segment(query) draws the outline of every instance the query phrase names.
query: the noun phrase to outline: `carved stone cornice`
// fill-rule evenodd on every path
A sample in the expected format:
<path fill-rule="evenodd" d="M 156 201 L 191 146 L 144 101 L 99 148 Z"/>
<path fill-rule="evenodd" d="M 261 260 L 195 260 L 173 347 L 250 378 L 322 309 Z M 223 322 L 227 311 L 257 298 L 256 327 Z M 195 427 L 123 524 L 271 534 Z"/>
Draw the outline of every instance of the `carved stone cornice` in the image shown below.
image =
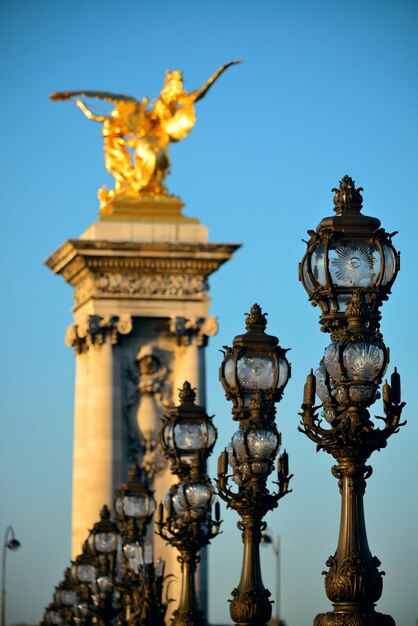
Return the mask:
<path fill-rule="evenodd" d="M 216 335 L 218 331 L 218 325 L 217 318 L 213 316 L 205 317 L 207 318 L 192 316 L 187 318 L 185 317 L 177 316 L 170 319 L 170 332 L 176 336 L 179 343 L 177 344 L 186 346 L 191 344 L 194 337 L 198 346 L 205 346 L 207 343 L 208 337 Z"/>
<path fill-rule="evenodd" d="M 101 345 L 107 341 L 113 345 L 117 343 L 118 335 L 126 335 L 130 333 L 132 329 L 132 319 L 130 315 L 123 315 L 119 316 L 113 315 L 104 316 L 94 315 L 88 315 L 84 322 L 70 325 L 66 331 L 65 344 L 74 348 L 75 354 L 81 354 L 87 351 L 91 345 Z"/>
<path fill-rule="evenodd" d="M 68 241 L 47 259 L 46 264 L 54 273 L 59 274 L 75 288 L 76 307 L 93 297 L 132 298 L 207 298 L 207 279 L 220 265 L 228 260 L 240 245 L 234 244 L 187 243 L 141 243 L 129 241 L 101 241 L 80 239 Z"/>

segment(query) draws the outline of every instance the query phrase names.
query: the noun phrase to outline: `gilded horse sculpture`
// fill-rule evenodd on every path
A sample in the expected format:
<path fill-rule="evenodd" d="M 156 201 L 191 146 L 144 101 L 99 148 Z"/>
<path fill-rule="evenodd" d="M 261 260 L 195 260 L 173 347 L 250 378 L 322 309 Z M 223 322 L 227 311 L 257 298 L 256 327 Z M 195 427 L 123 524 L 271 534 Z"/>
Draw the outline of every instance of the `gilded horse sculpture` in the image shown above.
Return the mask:
<path fill-rule="evenodd" d="M 153 102 L 146 98 L 139 101 L 132 97 L 109 92 L 87 91 L 78 91 L 56 92 L 50 95 L 50 100 L 73 100 L 88 119 L 101 123 L 104 142 L 105 167 L 115 180 L 114 189 L 107 190 L 105 185 L 100 188 L 98 195 L 102 208 L 116 198 L 133 200 L 151 196 L 168 196 L 168 191 L 164 183 L 170 168 L 169 144 L 185 138 L 196 123 L 195 103 L 202 99 L 212 85 L 226 69 L 241 61 L 231 61 L 221 66 L 207 81 L 201 88 L 188 93 L 184 90 L 182 73 L 178 70 L 167 71 L 163 87 L 157 99 Z M 94 98 L 110 102 L 115 105 L 109 115 L 96 114 L 81 98 Z"/>

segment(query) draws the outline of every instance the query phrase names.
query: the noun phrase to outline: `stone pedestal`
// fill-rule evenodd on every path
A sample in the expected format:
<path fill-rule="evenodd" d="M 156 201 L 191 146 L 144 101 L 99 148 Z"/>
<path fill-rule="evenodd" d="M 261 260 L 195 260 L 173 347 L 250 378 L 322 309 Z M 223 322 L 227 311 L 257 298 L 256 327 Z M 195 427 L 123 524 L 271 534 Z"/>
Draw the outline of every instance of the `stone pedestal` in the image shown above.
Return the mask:
<path fill-rule="evenodd" d="M 72 547 L 73 557 L 81 551 L 81 546 L 104 504 L 111 506 L 115 489 L 126 479 L 128 465 L 135 460 L 139 447 L 145 445 L 147 452 L 145 461 L 155 473 L 154 488 L 157 502 L 163 499 L 174 479 L 158 455 L 156 446 L 161 415 L 170 405 L 178 403 L 178 390 L 186 379 L 198 390 L 197 403 L 205 405 L 205 348 L 209 337 L 217 332 L 216 318 L 209 316 L 208 277 L 232 256 L 238 245 L 208 243 L 207 229 L 195 219 L 181 216 L 181 203 L 163 202 L 159 210 L 154 201 L 149 204 L 112 206 L 77 239 L 66 241 L 46 262 L 47 266 L 74 287 L 74 322 L 67 331 L 66 343 L 74 348 L 76 359 L 72 525 Z M 178 574 L 177 554 L 154 535 L 155 556 L 166 559 L 168 573 Z M 203 598 L 206 574 L 204 565 L 200 576 Z M 170 593 L 177 596 L 177 589 L 172 587 Z"/>

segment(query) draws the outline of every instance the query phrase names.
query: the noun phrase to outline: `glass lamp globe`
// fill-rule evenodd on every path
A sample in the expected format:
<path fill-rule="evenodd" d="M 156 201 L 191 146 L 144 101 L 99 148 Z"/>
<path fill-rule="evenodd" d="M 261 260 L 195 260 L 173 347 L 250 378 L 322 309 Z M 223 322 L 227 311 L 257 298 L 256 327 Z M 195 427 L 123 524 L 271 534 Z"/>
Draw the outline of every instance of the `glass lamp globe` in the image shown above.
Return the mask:
<path fill-rule="evenodd" d="M 61 617 L 57 611 L 50 610 L 47 614 L 47 619 L 51 624 L 56 625 L 60 624 L 62 620 Z"/>
<path fill-rule="evenodd" d="M 101 518 L 99 522 L 96 523 L 90 533 L 87 541 L 89 547 L 94 554 L 111 554 L 116 552 L 118 543 L 119 531 L 117 524 L 111 520 L 111 516 L 110 511 L 107 506 L 104 506 L 100 514 Z"/>
<path fill-rule="evenodd" d="M 96 566 L 95 568 L 96 559 L 89 547 L 87 540 L 83 545 L 83 550 L 81 554 L 77 556 L 75 560 L 72 563 L 71 572 L 73 580 L 82 584 L 88 584 L 94 581 L 96 577 Z"/>
<path fill-rule="evenodd" d="M 140 520 L 148 518 L 154 512 L 155 506 L 155 502 L 151 491 L 148 486 L 148 480 L 136 463 L 130 467 L 129 472 L 128 481 L 117 490 L 114 505 L 117 518 L 120 520 L 127 518 L 132 518 Z"/>
<path fill-rule="evenodd" d="M 78 564 L 73 567 L 73 572 L 78 582 L 83 583 L 91 583 L 95 579 L 96 575 L 96 569 L 94 565 L 84 564 Z"/>
<path fill-rule="evenodd" d="M 387 348 L 377 340 L 352 340 L 350 338 L 340 343 L 332 342 L 325 350 L 323 362 L 326 370 L 329 375 L 332 386 L 332 394 L 339 404 L 346 404 L 351 402 L 365 404 L 369 404 L 376 399 L 376 390 L 386 370 L 389 358 Z M 320 393 L 320 384 L 317 392 Z"/>
<path fill-rule="evenodd" d="M 62 606 L 67 607 L 71 607 L 76 605 L 77 597 L 76 592 L 73 590 L 65 589 L 61 589 L 57 591 L 57 600 Z"/>

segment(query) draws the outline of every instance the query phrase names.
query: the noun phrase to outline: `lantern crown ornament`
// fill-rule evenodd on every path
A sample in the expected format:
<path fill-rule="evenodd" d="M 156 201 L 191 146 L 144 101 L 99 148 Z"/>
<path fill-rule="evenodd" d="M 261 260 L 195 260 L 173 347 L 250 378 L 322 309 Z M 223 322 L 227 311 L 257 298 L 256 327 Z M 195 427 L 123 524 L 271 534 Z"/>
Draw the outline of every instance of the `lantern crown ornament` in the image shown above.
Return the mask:
<path fill-rule="evenodd" d="M 267 334 L 265 330 L 267 325 L 266 315 L 258 304 L 254 304 L 246 318 L 246 328 L 247 332 L 234 338 L 232 348 L 224 345 L 224 356 L 219 373 L 220 380 L 225 390 L 227 399 L 233 402 L 233 418 L 241 422 L 252 422 L 258 424 L 266 419 L 273 421 L 275 413 L 274 404 L 280 400 L 291 374 L 290 365 L 286 357 L 287 349 L 280 348 L 278 338 Z"/>
<path fill-rule="evenodd" d="M 356 188 L 355 183 L 351 177 L 345 175 L 340 182 L 339 188 L 334 188 L 334 210 L 337 215 L 323 218 L 316 230 L 309 230 L 310 239 L 307 243 L 307 251 L 299 267 L 299 277 L 313 305 L 320 307 L 322 330 L 336 336 L 343 330 L 353 328 L 361 330 L 363 334 L 370 334 L 379 329 L 380 316 L 379 308 L 388 297 L 400 266 L 400 258 L 392 243 L 392 238 L 396 232 L 390 234 L 381 228 L 381 220 L 361 214 L 363 187 Z"/>

